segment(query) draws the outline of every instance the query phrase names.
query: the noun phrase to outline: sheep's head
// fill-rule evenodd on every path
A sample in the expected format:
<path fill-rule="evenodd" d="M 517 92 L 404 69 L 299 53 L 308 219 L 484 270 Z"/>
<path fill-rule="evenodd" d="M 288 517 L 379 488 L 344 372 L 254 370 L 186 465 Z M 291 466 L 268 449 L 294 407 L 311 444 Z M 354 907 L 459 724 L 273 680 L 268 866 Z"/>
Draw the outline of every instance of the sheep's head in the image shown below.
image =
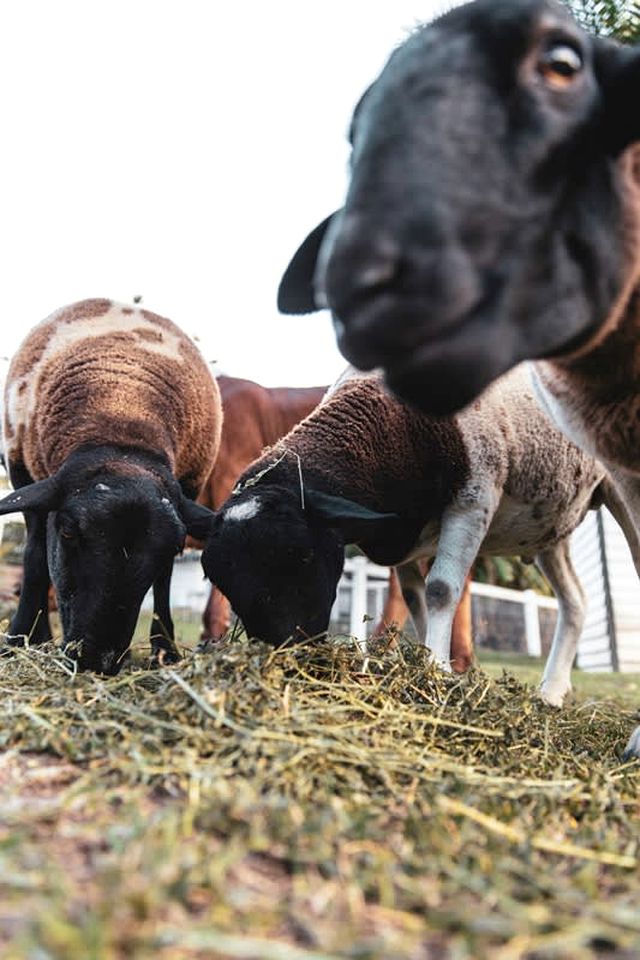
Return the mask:
<path fill-rule="evenodd" d="M 312 637 L 326 631 L 344 561 L 344 545 L 397 518 L 384 514 L 378 514 L 348 500 L 305 489 L 303 510 L 300 492 L 279 484 L 265 484 L 249 488 L 231 497 L 216 515 L 202 558 L 203 568 L 208 578 L 221 589 L 242 621 L 248 635 L 278 646 L 293 638 Z"/>
<path fill-rule="evenodd" d="M 174 556 L 181 551 L 187 531 L 205 535 L 202 518 L 210 512 L 184 500 L 176 483 L 168 492 L 165 486 L 147 477 L 127 477 L 104 471 L 91 471 L 89 475 L 63 469 L 50 478 L 23 488 L 0 501 L 0 514 L 19 510 L 47 515 L 47 551 L 50 576 L 56 591 L 66 651 L 78 660 L 79 667 L 109 674 L 117 673 L 128 651 L 144 595 L 156 580 L 169 577 Z M 190 520 L 192 510 L 197 515 L 195 523 Z"/>
<path fill-rule="evenodd" d="M 587 35 L 555 0 L 477 0 L 454 9 L 413 34 L 395 53 L 355 110 L 352 126 L 351 182 L 344 208 L 315 229 L 298 251 L 282 281 L 278 301 L 285 312 L 306 312 L 327 304 L 332 312 L 341 351 L 359 368 L 383 367 L 389 386 L 430 413 L 445 414 L 464 406 L 490 382 L 523 359 L 570 355 L 594 345 L 614 316 L 616 306 L 640 274 L 640 120 L 635 104 L 640 94 L 640 51 Z"/>

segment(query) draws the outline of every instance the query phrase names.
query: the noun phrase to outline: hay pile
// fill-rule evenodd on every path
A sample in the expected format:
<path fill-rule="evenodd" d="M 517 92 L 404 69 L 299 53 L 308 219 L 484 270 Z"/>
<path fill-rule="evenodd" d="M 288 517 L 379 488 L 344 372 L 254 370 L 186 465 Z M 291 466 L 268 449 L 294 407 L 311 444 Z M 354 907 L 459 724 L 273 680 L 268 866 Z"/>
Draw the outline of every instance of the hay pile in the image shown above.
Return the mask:
<path fill-rule="evenodd" d="M 54 647 L 0 658 L 0 691 L 3 707 L 0 770 L 0 945 L 6 958 L 153 958 L 229 957 L 301 960 L 337 958 L 630 957 L 640 956 L 640 764 L 619 761 L 635 716 L 617 702 L 578 702 L 559 713 L 537 702 L 534 691 L 507 674 L 497 681 L 477 670 L 462 678 L 436 672 L 415 645 L 388 652 L 381 643 L 363 674 L 361 658 L 351 641 L 336 639 L 275 652 L 259 644 L 231 642 L 206 655 L 189 654 L 177 668 L 150 671 L 130 666 L 117 679 L 78 674 Z"/>

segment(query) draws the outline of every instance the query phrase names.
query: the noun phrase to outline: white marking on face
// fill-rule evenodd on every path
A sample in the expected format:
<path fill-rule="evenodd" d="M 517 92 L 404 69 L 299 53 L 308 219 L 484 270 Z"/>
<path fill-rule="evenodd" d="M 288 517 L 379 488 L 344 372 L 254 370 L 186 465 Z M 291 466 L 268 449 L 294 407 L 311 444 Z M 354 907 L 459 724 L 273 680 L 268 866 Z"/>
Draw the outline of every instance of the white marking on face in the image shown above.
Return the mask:
<path fill-rule="evenodd" d="M 240 503 L 232 506 L 225 511 L 224 516 L 224 520 L 240 521 L 254 518 L 259 513 L 261 506 L 259 499 L 255 496 Z"/>

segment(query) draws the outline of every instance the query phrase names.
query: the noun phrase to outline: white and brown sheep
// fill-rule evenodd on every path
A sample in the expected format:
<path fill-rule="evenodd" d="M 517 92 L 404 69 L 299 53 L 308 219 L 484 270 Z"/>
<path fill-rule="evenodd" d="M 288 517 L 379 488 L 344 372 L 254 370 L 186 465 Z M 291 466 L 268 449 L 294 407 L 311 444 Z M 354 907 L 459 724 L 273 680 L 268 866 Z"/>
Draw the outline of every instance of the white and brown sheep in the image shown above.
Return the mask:
<path fill-rule="evenodd" d="M 244 472 L 237 489 L 215 517 L 202 561 L 207 576 L 225 592 L 250 634 L 277 645 L 297 633 L 313 635 L 326 630 L 347 543 L 357 543 L 367 556 L 378 563 L 398 565 L 400 580 L 417 629 L 441 664 L 449 665 L 452 620 L 468 571 L 478 553 L 535 555 L 558 597 L 560 612 L 551 654 L 542 681 L 542 697 L 558 705 L 570 688 L 570 672 L 584 615 L 584 599 L 569 558 L 568 537 L 591 506 L 600 502 L 606 488 L 603 469 L 571 443 L 550 423 L 538 404 L 526 371 L 521 368 L 504 377 L 463 413 L 443 419 L 430 418 L 391 396 L 375 374 L 344 377 L 319 408 Z M 435 556 L 425 590 L 417 560 Z"/>
<path fill-rule="evenodd" d="M 197 502 L 211 509 L 219 508 L 226 501 L 243 472 L 265 449 L 278 441 L 317 406 L 327 391 L 328 387 L 267 387 L 249 380 L 227 376 L 219 376 L 216 381 L 219 387 L 224 415 L 221 442 L 215 466 Z M 470 665 L 472 656 L 471 621 L 471 597 L 467 588 L 453 623 L 452 658 L 454 669 L 463 672 Z M 223 637 L 230 627 L 231 613 L 229 602 L 217 587 L 213 586 L 203 614 L 203 631 L 201 637 L 201 649 L 206 649 L 211 641 Z M 391 623 L 401 628 L 409 616 L 395 572 L 390 571 L 388 593 L 379 623 L 374 631 L 380 633 Z"/>
<path fill-rule="evenodd" d="M 169 320 L 139 308 L 95 298 L 60 309 L 30 332 L 10 364 L 5 390 L 4 438 L 7 467 L 15 492 L 0 501 L 0 514 L 23 510 L 27 527 L 23 587 L 17 612 L 9 628 L 9 641 L 43 642 L 51 636 L 47 612 L 49 572 L 56 591 L 66 647 L 76 655 L 80 666 L 115 674 L 129 646 L 144 593 L 154 585 L 153 653 L 167 659 L 176 656 L 169 602 L 169 589 L 174 556 L 182 549 L 186 534 L 203 535 L 210 513 L 194 502 L 211 470 L 218 449 L 222 419 L 218 388 L 203 358 L 191 340 Z"/>
<path fill-rule="evenodd" d="M 415 31 L 395 52 L 356 108 L 352 125 L 351 183 L 344 208 L 313 231 L 296 254 L 281 284 L 279 303 L 286 312 L 303 312 L 330 305 L 343 354 L 361 368 L 382 367 L 390 388 L 428 413 L 450 414 L 472 400 L 493 380 L 524 359 L 535 360 L 533 375 L 543 403 L 567 436 L 605 464 L 621 500 L 617 512 L 640 572 L 640 119 L 635 105 L 640 95 L 640 46 L 630 47 L 584 32 L 564 5 L 551 0 L 473 0 Z M 640 727 L 631 737 L 627 753 L 640 757 Z"/>

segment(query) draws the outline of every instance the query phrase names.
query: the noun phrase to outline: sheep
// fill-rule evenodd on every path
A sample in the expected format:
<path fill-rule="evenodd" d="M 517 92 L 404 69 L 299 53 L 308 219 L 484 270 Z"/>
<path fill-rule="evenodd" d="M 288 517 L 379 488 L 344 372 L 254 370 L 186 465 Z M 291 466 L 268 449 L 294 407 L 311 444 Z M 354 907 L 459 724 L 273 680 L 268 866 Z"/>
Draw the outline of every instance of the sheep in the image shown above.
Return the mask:
<path fill-rule="evenodd" d="M 478 552 L 536 555 L 558 598 L 560 612 L 552 651 L 540 686 L 543 699 L 558 706 L 571 687 L 570 673 L 584 617 L 584 598 L 569 557 L 568 537 L 590 507 L 599 504 L 607 486 L 604 470 L 556 430 L 537 403 L 525 369 L 517 369 L 495 384 L 472 406 L 459 415 L 441 419 L 431 418 L 390 395 L 377 374 L 346 376 L 314 412 L 245 471 L 235 492 L 214 517 L 202 560 L 206 575 L 227 595 L 249 634 L 277 646 L 296 633 L 315 635 L 326 631 L 347 543 L 356 543 L 375 563 L 395 565 L 417 630 L 441 665 L 449 666 L 452 621 L 467 574 Z M 418 560 L 435 556 L 425 588 Z"/>
<path fill-rule="evenodd" d="M 50 573 L 56 592 L 66 648 L 81 668 L 116 674 L 130 644 L 144 593 L 153 585 L 155 626 L 151 638 L 153 656 L 168 662 L 177 658 L 168 597 L 174 556 L 181 550 L 187 533 L 198 536 L 206 530 L 211 512 L 193 502 L 210 473 L 219 445 L 222 419 L 218 387 L 193 342 L 172 322 L 140 308 L 117 304 L 108 299 L 93 299 L 63 307 L 31 330 L 10 363 L 5 390 L 4 443 L 9 475 L 15 492 L 0 500 L 0 515 L 23 510 L 27 528 L 23 584 L 18 609 L 9 627 L 9 641 L 41 643 L 52 638 L 46 605 Z"/>
<path fill-rule="evenodd" d="M 224 413 L 221 441 L 215 465 L 198 499 L 203 506 L 213 509 L 221 506 L 227 499 L 243 471 L 264 449 L 286 434 L 292 427 L 315 408 L 326 392 L 328 386 L 312 387 L 282 387 L 270 388 L 249 380 L 221 375 L 216 378 Z M 211 640 L 218 639 L 226 633 L 230 625 L 230 608 L 227 600 L 217 589 L 212 588 L 202 618 L 201 648 L 205 649 Z"/>
<path fill-rule="evenodd" d="M 267 446 L 271 446 L 314 409 L 322 399 L 328 387 L 293 388 L 289 387 L 268 388 L 248 380 L 227 376 L 217 376 L 216 381 L 220 390 L 224 414 L 221 442 L 215 466 L 197 501 L 210 509 L 218 508 L 226 501 L 244 470 L 258 457 Z M 471 621 L 471 598 L 467 587 L 453 623 L 452 650 L 454 669 L 462 673 L 469 667 L 472 659 Z M 199 649 L 205 651 L 213 639 L 219 639 L 229 630 L 231 613 L 228 601 L 216 587 L 212 587 L 203 615 L 203 627 Z M 381 619 L 373 633 L 381 633 L 392 623 L 401 628 L 407 620 L 408 614 L 395 571 L 391 570 L 389 576 L 389 588 Z"/>
<path fill-rule="evenodd" d="M 448 415 L 470 403 L 486 386 L 522 360 L 531 360 L 535 386 L 546 410 L 571 440 L 604 463 L 615 489 L 616 511 L 640 573 L 640 388 L 640 121 L 634 106 L 640 93 L 640 47 L 627 47 L 582 31 L 565 7 L 551 0 L 474 0 L 419 29 L 397 49 L 355 110 L 352 125 L 351 181 L 345 207 L 314 230 L 296 253 L 280 285 L 279 305 L 286 312 L 307 312 L 327 304 L 331 309 L 341 349 L 347 358 L 362 368 L 383 367 L 388 387 L 429 414 Z M 640 727 L 629 742 L 627 754 L 640 757 Z"/>

